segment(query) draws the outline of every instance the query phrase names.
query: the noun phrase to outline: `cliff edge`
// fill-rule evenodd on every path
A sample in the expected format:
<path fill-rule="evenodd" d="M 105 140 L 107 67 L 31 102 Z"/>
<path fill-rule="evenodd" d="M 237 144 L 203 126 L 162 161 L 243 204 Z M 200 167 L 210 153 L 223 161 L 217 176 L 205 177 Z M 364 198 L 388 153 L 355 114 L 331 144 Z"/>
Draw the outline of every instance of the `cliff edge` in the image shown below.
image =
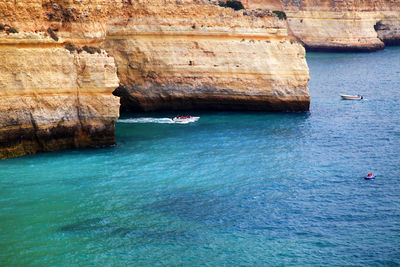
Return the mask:
<path fill-rule="evenodd" d="M 188 1 L 154 0 L 150 1 L 133 1 L 128 5 L 115 8 L 126 12 L 113 14 L 107 25 L 107 35 L 102 47 L 115 58 L 121 84 L 116 93 L 121 99 L 122 106 L 133 111 L 174 110 L 252 110 L 275 111 L 305 111 L 309 109 L 308 69 L 305 59 L 305 50 L 299 43 L 289 39 L 286 24 L 271 13 L 244 11 L 235 11 L 213 5 L 206 1 Z"/>
<path fill-rule="evenodd" d="M 115 144 L 114 129 L 119 114 L 119 98 L 111 93 L 121 97 L 122 108 L 136 111 L 212 109 L 227 110 L 304 111 L 309 109 L 308 69 L 305 59 L 305 51 L 301 44 L 289 38 L 286 24 L 270 12 L 240 11 L 219 7 L 206 1 L 196 0 L 124 0 L 111 2 L 104 0 L 38 0 L 12 1 L 0 0 L 0 158 L 12 157 L 44 151 L 49 151 L 74 147 L 101 146 Z"/>
<path fill-rule="evenodd" d="M 115 144 L 114 126 L 119 114 L 119 99 L 111 94 L 118 85 L 118 81 L 114 59 L 107 56 L 105 52 L 99 54 L 79 53 L 71 53 L 67 50 L 59 47 L 50 39 L 38 34 L 15 34 L 4 36 L 0 36 L 0 158 L 7 158 L 40 152 L 79 147 L 95 147 Z"/>
<path fill-rule="evenodd" d="M 248 7 L 253 8 L 260 7 L 268 9 L 274 9 L 286 12 L 288 26 L 291 34 L 297 38 L 308 50 L 319 51 L 372 51 L 383 49 L 385 45 L 393 45 L 400 44 L 400 0 L 348 0 L 344 1 L 326 0 L 317 1 L 305 0 L 280 0 L 281 4 L 280 8 L 276 0 L 247 0 Z"/>

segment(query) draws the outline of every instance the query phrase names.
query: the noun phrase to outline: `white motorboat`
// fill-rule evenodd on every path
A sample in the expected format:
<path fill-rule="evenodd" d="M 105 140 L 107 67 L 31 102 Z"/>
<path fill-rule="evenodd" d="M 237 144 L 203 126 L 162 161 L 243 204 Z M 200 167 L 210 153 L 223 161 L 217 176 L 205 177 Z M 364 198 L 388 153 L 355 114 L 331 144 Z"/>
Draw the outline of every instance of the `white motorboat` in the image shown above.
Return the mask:
<path fill-rule="evenodd" d="M 357 95 L 342 95 L 344 94 L 340 95 L 342 99 L 347 100 L 362 100 L 363 98 L 363 96 Z"/>
<path fill-rule="evenodd" d="M 186 123 L 195 122 L 199 120 L 200 118 L 200 117 L 184 116 L 178 116 L 172 119 L 175 123 Z"/>

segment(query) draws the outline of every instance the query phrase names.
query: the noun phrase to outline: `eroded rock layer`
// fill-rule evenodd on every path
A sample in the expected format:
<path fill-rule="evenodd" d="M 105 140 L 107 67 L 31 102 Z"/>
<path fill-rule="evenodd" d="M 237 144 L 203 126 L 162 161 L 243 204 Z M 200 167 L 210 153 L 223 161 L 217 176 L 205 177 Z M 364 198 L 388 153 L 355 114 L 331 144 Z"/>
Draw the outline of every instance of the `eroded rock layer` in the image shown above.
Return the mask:
<path fill-rule="evenodd" d="M 307 84 L 309 79 L 304 50 L 301 45 L 288 39 L 286 25 L 275 16 L 267 15 L 258 17 L 215 6 L 207 2 L 185 1 L 154 1 L 135 1 L 126 9 L 127 13 L 114 16 L 108 23 L 106 40 L 102 47 L 115 57 L 121 85 L 115 94 L 121 96 L 121 104 L 128 109 L 145 111 L 158 110 L 212 109 L 235 110 L 298 111 L 309 110 L 309 94 Z"/>
<path fill-rule="evenodd" d="M 281 0 L 281 9 L 287 14 L 287 22 L 291 33 L 310 50 L 359 51 L 374 51 L 384 48 L 384 45 L 398 44 L 400 40 L 400 0 L 348 0 L 344 1 L 326 0 L 319 1 L 305 0 Z M 276 1 L 268 0 L 249 0 L 249 7 L 262 7 L 268 9 L 277 9 Z"/>
<path fill-rule="evenodd" d="M 112 91 L 119 85 L 113 58 L 107 56 L 105 52 L 93 55 L 83 52 L 79 54 L 70 52 L 53 44 L 51 40 L 47 40 L 41 36 L 32 34 L 13 38 L 4 36 L 0 37 L 0 158 L 8 158 L 45 151 L 50 151 L 78 147 L 95 147 L 115 144 L 114 126 L 119 114 L 119 99 L 112 95 Z"/>
<path fill-rule="evenodd" d="M 110 5 L 110 1 L 33 0 L 15 1 L 0 0 L 0 158 L 12 157 L 44 151 L 50 151 L 78 147 L 95 147 L 115 144 L 114 127 L 119 115 L 119 98 L 111 95 L 119 83 L 113 58 L 108 56 L 105 52 L 90 54 L 84 51 L 79 53 L 65 49 L 67 41 L 81 46 L 88 45 L 98 45 L 105 37 L 105 23 L 108 15 L 107 11 Z"/>
<path fill-rule="evenodd" d="M 4 158 L 44 151 L 75 147 L 110 145 L 114 143 L 114 123 L 118 117 L 119 99 L 111 94 L 118 87 L 115 94 L 121 96 L 122 105 L 127 109 L 144 111 L 159 110 L 221 109 L 228 110 L 303 111 L 309 109 L 308 74 L 304 48 L 297 42 L 288 38 L 286 23 L 269 13 L 245 12 L 219 7 L 203 0 L 121 0 L 117 1 L 95 0 L 32 0 L 16 1 L 0 0 L 0 157 Z"/>

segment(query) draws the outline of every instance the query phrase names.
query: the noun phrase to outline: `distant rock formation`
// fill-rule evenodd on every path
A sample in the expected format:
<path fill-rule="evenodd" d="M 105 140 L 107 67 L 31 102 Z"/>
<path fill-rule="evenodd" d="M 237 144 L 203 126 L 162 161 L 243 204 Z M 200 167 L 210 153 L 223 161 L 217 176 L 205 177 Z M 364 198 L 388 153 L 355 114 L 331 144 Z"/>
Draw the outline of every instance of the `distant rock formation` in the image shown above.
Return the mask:
<path fill-rule="evenodd" d="M 337 51 L 373 51 L 381 49 L 386 45 L 400 44 L 400 0 L 340 0 L 342 1 L 328 0 L 315 1 L 307 0 L 280 0 L 281 6 L 278 10 L 284 11 L 287 16 L 287 21 L 290 31 L 308 50 Z M 277 0 L 247 0 L 248 7 L 252 8 L 261 7 L 265 9 L 278 9 Z"/>

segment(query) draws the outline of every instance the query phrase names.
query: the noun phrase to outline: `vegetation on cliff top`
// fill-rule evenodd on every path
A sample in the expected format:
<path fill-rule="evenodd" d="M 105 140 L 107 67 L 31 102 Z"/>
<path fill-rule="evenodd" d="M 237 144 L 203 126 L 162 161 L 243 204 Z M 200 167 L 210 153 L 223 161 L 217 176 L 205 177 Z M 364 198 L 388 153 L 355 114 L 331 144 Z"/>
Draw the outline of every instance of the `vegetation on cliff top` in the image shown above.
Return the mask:
<path fill-rule="evenodd" d="M 101 49 L 97 47 L 89 46 L 84 45 L 82 49 L 87 52 L 91 54 L 97 53 L 101 53 Z"/>
<path fill-rule="evenodd" d="M 219 1 L 219 6 L 227 8 L 231 8 L 237 11 L 238 10 L 244 9 L 244 7 L 242 3 L 240 1 L 236 0 L 227 0 L 226 2 L 222 1 Z"/>
<path fill-rule="evenodd" d="M 276 14 L 280 20 L 286 20 L 287 18 L 286 13 L 282 11 L 274 10 L 273 9 L 272 13 Z"/>
<path fill-rule="evenodd" d="M 18 30 L 16 28 L 12 27 L 10 27 L 8 31 L 8 33 L 18 33 Z"/>
<path fill-rule="evenodd" d="M 69 50 L 70 52 L 77 51 L 77 53 L 81 53 L 82 51 L 86 51 L 86 52 L 91 54 L 98 53 L 100 54 L 101 53 L 101 49 L 97 47 L 90 46 L 86 46 L 86 45 L 82 47 L 74 45 L 74 44 L 68 42 L 68 43 L 65 44 L 65 49 Z"/>
<path fill-rule="evenodd" d="M 76 51 L 79 53 L 83 50 L 78 46 L 76 46 L 73 44 L 68 42 L 68 43 L 65 44 L 65 48 L 71 52 Z"/>
<path fill-rule="evenodd" d="M 49 27 L 47 30 L 47 31 L 53 40 L 58 41 L 59 39 L 52 29 Z"/>
<path fill-rule="evenodd" d="M 12 33 L 18 33 L 18 30 L 15 28 L 9 25 L 0 23 L 0 31 L 6 31 L 7 34 Z"/>

